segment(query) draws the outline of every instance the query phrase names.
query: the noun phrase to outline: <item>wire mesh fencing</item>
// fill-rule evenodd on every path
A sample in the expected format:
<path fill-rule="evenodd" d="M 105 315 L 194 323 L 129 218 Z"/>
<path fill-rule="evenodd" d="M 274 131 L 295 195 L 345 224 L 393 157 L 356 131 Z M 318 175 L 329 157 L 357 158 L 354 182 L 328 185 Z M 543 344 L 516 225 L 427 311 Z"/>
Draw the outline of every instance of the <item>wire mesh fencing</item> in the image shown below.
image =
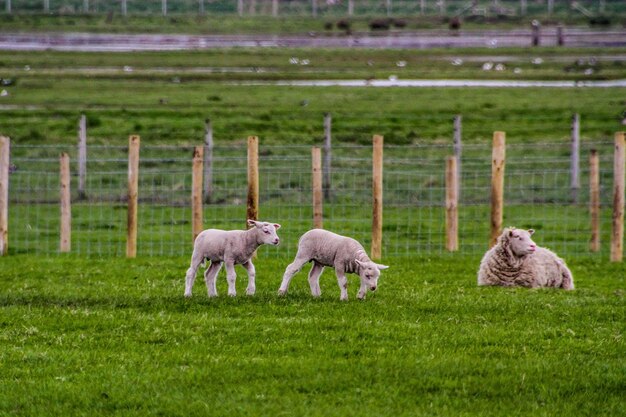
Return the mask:
<path fill-rule="evenodd" d="M 9 253 L 54 254 L 59 252 L 59 154 L 69 152 L 71 161 L 72 225 L 70 253 L 87 256 L 126 256 L 128 148 L 124 146 L 89 146 L 85 194 L 79 195 L 75 149 L 59 146 L 13 145 L 11 149 L 9 200 Z M 572 188 L 570 144 L 566 141 L 528 144 L 509 144 L 506 149 L 504 225 L 537 229 L 536 241 L 565 256 L 588 254 L 591 234 L 588 154 L 595 148 L 600 156 L 601 212 L 601 256 L 607 253 L 611 223 L 611 204 L 613 180 L 613 143 L 608 141 L 582 142 L 580 163 L 580 186 Z M 384 169 L 383 256 L 439 255 L 445 252 L 445 159 L 453 153 L 451 144 L 431 144 L 384 147 Z M 142 256 L 171 256 L 190 255 L 192 248 L 192 146 L 141 146 L 139 167 L 138 254 Z M 313 226 L 311 148 L 303 146 L 261 146 L 259 152 L 259 219 L 281 223 L 281 246 L 260 248 L 262 256 L 294 256 L 299 236 Z M 330 175 L 331 181 L 323 207 L 323 228 L 356 238 L 369 250 L 371 243 L 372 211 L 372 146 L 333 146 Z M 459 251 L 465 254 L 482 254 L 488 247 L 490 227 L 491 147 L 488 143 L 464 146 L 460 160 Z M 245 146 L 214 147 L 211 202 L 203 205 L 203 228 L 245 229 L 247 189 L 247 155 Z"/>
<path fill-rule="evenodd" d="M 124 14 L 138 15 L 197 14 L 239 15 L 252 16 L 256 15 L 305 16 L 413 16 L 417 15 L 446 16 L 464 15 L 481 17 L 496 16 L 553 15 L 608 16 L 618 16 L 624 13 L 623 3 L 616 0 L 601 1 L 591 0 L 581 0 L 572 5 L 565 2 L 529 2 L 514 0 L 502 0 L 498 2 L 475 2 L 463 0 L 418 0 L 358 0 L 215 0 L 123 0 L 119 1 L 97 0 L 5 0 L 4 13 L 55 13 L 66 15 L 88 13 L 103 13 L 118 12 Z"/>

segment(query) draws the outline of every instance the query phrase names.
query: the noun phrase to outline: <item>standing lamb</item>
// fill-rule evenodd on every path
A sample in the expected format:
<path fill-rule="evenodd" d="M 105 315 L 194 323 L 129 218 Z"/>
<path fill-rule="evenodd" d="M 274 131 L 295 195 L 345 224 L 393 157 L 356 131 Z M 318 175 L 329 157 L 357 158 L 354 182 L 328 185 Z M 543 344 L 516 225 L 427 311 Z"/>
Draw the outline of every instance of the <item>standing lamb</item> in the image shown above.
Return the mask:
<path fill-rule="evenodd" d="M 319 279 L 325 265 L 335 269 L 336 274 L 341 293 L 340 300 L 348 300 L 346 273 L 354 273 L 359 275 L 361 282 L 357 297 L 364 300 L 368 288 L 372 291 L 376 291 L 380 270 L 388 269 L 388 266 L 377 264 L 370 259 L 360 243 L 354 239 L 336 234 L 322 229 L 313 229 L 302 235 L 299 241 L 297 254 L 293 262 L 287 266 L 279 291 L 279 295 L 286 295 L 292 277 L 308 262 L 313 261 L 313 265 L 309 273 L 309 283 L 313 297 L 319 297 L 321 293 Z"/>
<path fill-rule="evenodd" d="M 565 262 L 551 251 L 537 246 L 531 238 L 534 230 L 522 230 L 511 227 L 505 229 L 498 239 L 496 245 L 487 252 L 482 259 L 478 273 L 478 285 L 520 286 L 533 288 L 542 287 L 552 287 L 574 290 L 573 277 Z"/>
<path fill-rule="evenodd" d="M 263 244 L 278 245 L 280 240 L 276 232 L 281 226 L 277 224 L 248 220 L 248 224 L 251 228 L 247 230 L 238 230 L 228 231 L 213 229 L 205 230 L 198 235 L 194 243 L 194 248 L 191 260 L 191 265 L 186 274 L 185 297 L 191 297 L 197 269 L 206 260 L 212 261 L 204 273 L 209 297 L 217 297 L 216 284 L 216 277 L 223 263 L 225 263 L 227 273 L 228 291 L 229 296 L 236 296 L 236 290 L 235 286 L 236 276 L 234 265 L 241 264 L 246 268 L 249 280 L 246 294 L 255 295 L 255 267 L 250 259 L 257 248 Z"/>

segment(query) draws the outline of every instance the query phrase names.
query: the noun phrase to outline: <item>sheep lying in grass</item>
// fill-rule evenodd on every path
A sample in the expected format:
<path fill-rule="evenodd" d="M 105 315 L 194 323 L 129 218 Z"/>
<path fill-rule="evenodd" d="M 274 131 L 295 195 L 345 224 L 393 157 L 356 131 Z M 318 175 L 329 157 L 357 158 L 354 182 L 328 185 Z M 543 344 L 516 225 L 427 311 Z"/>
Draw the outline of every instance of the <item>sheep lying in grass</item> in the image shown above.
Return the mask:
<path fill-rule="evenodd" d="M 236 276 L 234 265 L 241 264 L 246 268 L 249 280 L 246 294 L 254 295 L 256 289 L 255 284 L 255 268 L 251 260 L 252 255 L 258 247 L 264 244 L 278 245 L 280 240 L 276 232 L 281 226 L 277 224 L 248 220 L 248 224 L 251 228 L 247 230 L 238 230 L 228 231 L 213 229 L 205 230 L 198 235 L 194 243 L 194 248 L 191 260 L 191 265 L 186 274 L 185 297 L 191 297 L 197 269 L 206 260 L 212 261 L 204 273 L 209 297 L 217 296 L 216 285 L 216 277 L 223 263 L 225 263 L 227 273 L 228 293 L 231 297 L 237 295 L 235 286 Z"/>
<path fill-rule="evenodd" d="M 555 287 L 570 290 L 574 290 L 573 277 L 565 262 L 548 249 L 538 247 L 531 238 L 534 230 L 522 230 L 508 227 L 499 237 L 495 246 L 486 253 L 481 262 L 478 274 L 478 285 L 520 286 L 533 288 L 540 287 Z"/>
<path fill-rule="evenodd" d="M 334 267 L 341 293 L 340 300 L 348 300 L 346 273 L 354 273 L 359 275 L 361 283 L 357 296 L 360 300 L 365 298 L 367 290 L 376 291 L 380 270 L 388 269 L 388 266 L 376 264 L 368 256 L 360 243 L 352 238 L 346 237 L 321 229 L 313 229 L 302 235 L 299 241 L 297 254 L 293 262 L 286 268 L 281 285 L 278 292 L 280 296 L 287 293 L 290 282 L 293 277 L 307 263 L 313 260 L 313 265 L 309 273 L 309 283 L 313 297 L 319 297 L 321 293 L 319 278 L 325 266 Z"/>

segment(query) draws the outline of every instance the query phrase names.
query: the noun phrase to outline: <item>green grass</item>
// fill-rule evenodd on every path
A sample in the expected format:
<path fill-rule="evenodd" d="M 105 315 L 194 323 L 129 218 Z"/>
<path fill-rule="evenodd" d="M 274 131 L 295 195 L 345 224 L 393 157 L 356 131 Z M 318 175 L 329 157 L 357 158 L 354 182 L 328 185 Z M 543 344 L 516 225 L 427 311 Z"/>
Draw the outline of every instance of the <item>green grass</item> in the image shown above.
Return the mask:
<path fill-rule="evenodd" d="M 575 291 L 476 288 L 475 278 L 479 257 L 384 258 L 391 268 L 382 274 L 379 290 L 362 303 L 355 300 L 356 278 L 350 277 L 350 301 L 342 304 L 332 271 L 322 275 L 322 299 L 310 299 L 305 271 L 295 277 L 287 298 L 275 297 L 287 259 L 257 259 L 257 296 L 226 297 L 223 270 L 218 280 L 219 299 L 208 300 L 200 274 L 191 300 L 182 297 L 187 258 L 89 259 L 14 256 L 2 259 L 0 307 L 0 414 L 14 416 L 196 415 L 417 416 L 528 416 L 576 415 L 617 416 L 626 414 L 623 396 L 626 382 L 624 361 L 625 273 L 624 264 L 608 264 L 582 258 L 570 262 L 577 287 Z M 244 269 L 238 269 L 240 295 L 245 289 Z"/>
<path fill-rule="evenodd" d="M 349 18 L 345 6 L 335 10 L 325 9 L 325 2 L 319 2 L 319 18 L 311 17 L 310 2 L 288 2 L 290 7 L 286 8 L 283 1 L 279 18 L 272 17 L 268 2 L 259 2 L 266 6 L 254 16 L 249 15 L 247 6 L 244 17 L 236 15 L 236 2 L 206 2 L 207 14 L 201 17 L 197 13 L 197 1 L 184 10 L 171 9 L 175 2 L 168 2 L 171 11 L 167 17 L 161 16 L 161 3 L 152 1 L 143 7 L 132 9 L 138 2 L 129 2 L 129 16 L 122 17 L 118 2 L 114 8 L 111 3 L 101 3 L 107 10 L 100 9 L 98 13 L 86 14 L 70 12 L 58 13 L 58 5 L 52 5 L 53 13 L 42 14 L 42 1 L 31 2 L 31 7 L 25 8 L 21 0 L 13 5 L 15 12 L 11 15 L 6 15 L 4 7 L 0 11 L 0 31 L 23 32 L 66 32 L 121 33 L 252 34 L 304 34 L 314 32 L 322 36 L 345 36 L 346 31 L 337 27 L 339 21 L 350 21 L 351 32 L 382 34 L 390 32 L 399 33 L 425 29 L 448 30 L 451 17 L 466 6 L 466 2 L 448 2 L 448 16 L 439 17 L 439 8 L 430 3 L 426 16 L 420 16 L 419 3 L 411 2 L 394 2 L 393 19 L 402 22 L 405 26 L 391 25 L 388 31 L 374 31 L 369 28 L 372 21 L 387 18 L 384 3 L 372 2 L 368 8 L 361 2 L 356 2 L 356 16 Z M 623 26 L 626 13 L 620 2 L 608 2 L 606 13 L 607 24 L 594 27 L 592 20 L 565 7 L 558 7 L 553 16 L 547 16 L 545 5 L 529 4 L 527 16 L 467 16 L 462 19 L 462 31 L 522 28 L 528 30 L 532 19 L 538 19 L 546 26 L 561 24 L 571 27 L 616 28 Z M 511 1 L 507 7 L 519 10 L 519 3 Z M 597 3 L 585 5 L 590 9 L 597 9 Z M 82 8 L 82 3 L 74 9 Z"/>
<path fill-rule="evenodd" d="M 388 145 L 451 141 L 453 115 L 463 114 L 463 139 L 467 142 L 486 142 L 495 130 L 505 130 L 509 141 L 526 142 L 567 139 L 570 133 L 570 120 L 573 113 L 581 113 L 583 139 L 606 139 L 622 128 L 624 94 L 621 88 L 604 89 L 582 88 L 573 89 L 401 88 L 293 87 L 234 85 L 227 81 L 250 82 L 283 79 L 386 79 L 393 74 L 401 78 L 440 78 L 463 79 L 503 78 L 571 80 L 593 78 L 606 79 L 624 78 L 626 71 L 621 61 L 610 59 L 611 49 L 600 54 L 592 76 L 583 75 L 589 60 L 589 50 L 497 51 L 508 55 L 505 72 L 482 71 L 482 61 L 492 59 L 493 50 L 460 51 L 456 50 L 418 51 L 305 50 L 275 49 L 232 49 L 200 52 L 111 54 L 41 52 L 0 52 L 0 78 L 12 80 L 5 88 L 10 95 L 0 98 L 0 114 L 3 120 L 1 133 L 12 138 L 14 144 L 74 144 L 79 114 L 87 113 L 90 144 L 125 145 L 129 134 L 140 134 L 144 144 L 195 144 L 203 139 L 205 118 L 211 117 L 217 145 L 238 142 L 250 135 L 259 135 L 262 144 L 318 144 L 323 136 L 322 120 L 325 112 L 333 114 L 333 143 L 370 143 L 373 134 L 384 134 Z M 289 58 L 294 57 L 310 59 L 310 66 L 290 65 Z M 454 66 L 451 62 L 456 55 L 464 58 L 464 65 Z M 545 63 L 537 66 L 530 61 L 537 56 L 543 57 Z M 515 66 L 523 69 L 519 77 L 511 71 Z M 397 61 L 407 61 L 406 67 L 397 67 Z M 123 71 L 124 66 L 132 67 L 133 72 Z"/>

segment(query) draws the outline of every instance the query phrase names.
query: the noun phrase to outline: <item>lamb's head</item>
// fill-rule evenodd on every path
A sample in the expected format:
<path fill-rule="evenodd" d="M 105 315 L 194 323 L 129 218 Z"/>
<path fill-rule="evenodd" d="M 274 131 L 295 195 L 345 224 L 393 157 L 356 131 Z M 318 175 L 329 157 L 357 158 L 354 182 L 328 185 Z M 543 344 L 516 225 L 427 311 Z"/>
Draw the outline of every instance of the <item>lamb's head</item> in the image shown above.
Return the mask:
<path fill-rule="evenodd" d="M 535 231 L 532 229 L 526 230 L 511 228 L 506 228 L 501 237 L 501 242 L 508 245 L 512 254 L 518 257 L 522 257 L 534 253 L 537 247 L 531 236 Z"/>
<path fill-rule="evenodd" d="M 249 219 L 248 222 L 248 226 L 255 229 L 257 232 L 257 241 L 262 244 L 278 245 L 280 243 L 280 239 L 277 234 L 277 230 L 282 226 L 280 224 L 264 222 L 257 221 Z"/>
<path fill-rule="evenodd" d="M 361 261 L 356 259 L 355 261 L 359 267 L 358 270 L 358 274 L 361 280 L 361 283 L 367 287 L 371 291 L 375 291 L 377 287 L 378 280 L 380 275 L 380 271 L 389 268 L 388 266 L 384 265 L 378 264 L 370 260 Z"/>

